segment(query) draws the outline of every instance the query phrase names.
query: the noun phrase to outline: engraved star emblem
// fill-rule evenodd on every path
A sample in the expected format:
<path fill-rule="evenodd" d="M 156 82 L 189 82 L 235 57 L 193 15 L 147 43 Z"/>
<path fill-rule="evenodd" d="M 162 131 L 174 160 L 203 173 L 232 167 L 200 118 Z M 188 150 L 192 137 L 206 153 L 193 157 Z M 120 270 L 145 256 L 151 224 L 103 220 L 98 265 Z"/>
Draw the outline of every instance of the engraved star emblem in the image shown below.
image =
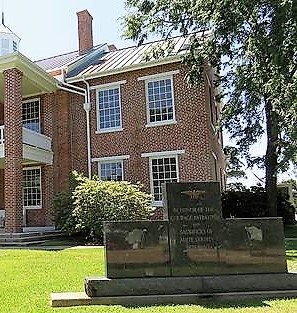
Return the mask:
<path fill-rule="evenodd" d="M 191 198 L 191 199 L 195 199 L 196 200 L 202 198 L 204 198 L 206 191 L 200 190 L 191 190 L 187 191 L 184 191 L 180 193 L 183 194 Z"/>

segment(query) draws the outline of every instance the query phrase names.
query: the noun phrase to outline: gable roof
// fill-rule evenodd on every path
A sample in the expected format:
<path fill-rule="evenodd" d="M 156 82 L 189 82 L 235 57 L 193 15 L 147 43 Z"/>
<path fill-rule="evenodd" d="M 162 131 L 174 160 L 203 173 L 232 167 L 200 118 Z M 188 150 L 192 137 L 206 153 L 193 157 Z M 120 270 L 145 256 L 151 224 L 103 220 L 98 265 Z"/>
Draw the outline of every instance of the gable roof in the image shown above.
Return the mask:
<path fill-rule="evenodd" d="M 104 53 L 96 59 L 84 69 L 80 71 L 76 71 L 75 73 L 68 72 L 67 77 L 67 82 L 73 82 L 81 80 L 83 78 L 93 78 L 102 76 L 106 76 L 111 74 L 135 70 L 139 68 L 149 67 L 161 64 L 171 63 L 180 60 L 182 55 L 187 49 L 192 35 L 185 37 L 177 37 L 166 40 L 161 40 L 144 44 L 139 46 L 134 46 Z M 164 56 L 157 58 L 146 58 L 156 47 L 161 48 L 164 52 Z M 167 47 L 169 42 L 170 48 Z"/>
<path fill-rule="evenodd" d="M 74 51 L 68 53 L 40 60 L 34 62 L 36 63 L 36 64 L 46 71 L 49 71 L 61 68 L 65 66 L 69 63 L 75 60 L 80 57 L 79 52 L 80 51 Z"/>
<path fill-rule="evenodd" d="M 90 55 L 93 55 L 97 53 L 99 48 L 100 49 L 105 48 L 106 44 L 100 44 L 91 49 L 87 53 L 83 54 L 79 54 L 79 50 L 55 56 L 40 60 L 35 61 L 34 63 L 36 64 L 46 71 L 49 72 L 66 67 L 67 67 L 81 60 L 88 59 Z"/>

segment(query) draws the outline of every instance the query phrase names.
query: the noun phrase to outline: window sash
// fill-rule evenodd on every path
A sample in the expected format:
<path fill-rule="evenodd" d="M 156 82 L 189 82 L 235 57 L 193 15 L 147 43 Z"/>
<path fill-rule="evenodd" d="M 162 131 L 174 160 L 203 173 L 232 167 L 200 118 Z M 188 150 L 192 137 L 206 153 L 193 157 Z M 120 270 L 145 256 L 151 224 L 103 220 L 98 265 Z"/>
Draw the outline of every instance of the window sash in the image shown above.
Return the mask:
<path fill-rule="evenodd" d="M 175 121 L 174 99 L 173 86 L 173 80 L 172 76 L 155 79 L 147 80 L 146 83 L 146 90 L 147 112 L 147 124 L 163 124 L 169 122 Z"/>
<path fill-rule="evenodd" d="M 121 101 L 120 86 L 113 87 L 109 87 L 98 89 L 97 94 L 97 115 L 98 119 L 97 126 L 99 131 L 114 130 L 121 129 L 122 125 L 121 114 Z"/>
<path fill-rule="evenodd" d="M 22 184 L 23 196 L 23 207 L 26 208 L 40 208 L 42 205 L 42 199 L 41 178 L 41 169 L 42 168 L 39 167 L 35 168 L 27 168 L 23 169 L 23 180 Z"/>
<path fill-rule="evenodd" d="M 154 197 L 154 202 L 157 204 L 161 204 L 162 200 L 162 184 L 166 182 L 179 182 L 178 159 L 178 155 L 169 156 L 154 158 L 150 158 L 150 164 L 151 186 L 151 192 Z"/>
<path fill-rule="evenodd" d="M 31 99 L 33 100 L 26 101 L 22 103 L 22 121 L 23 127 L 39 133 L 41 132 L 40 121 L 40 103 L 39 99 Z"/>
<path fill-rule="evenodd" d="M 99 177 L 101 180 L 105 180 L 112 181 L 110 180 L 117 181 L 122 181 L 123 179 L 123 161 L 121 160 L 122 161 L 103 162 L 99 162 L 98 167 Z"/>

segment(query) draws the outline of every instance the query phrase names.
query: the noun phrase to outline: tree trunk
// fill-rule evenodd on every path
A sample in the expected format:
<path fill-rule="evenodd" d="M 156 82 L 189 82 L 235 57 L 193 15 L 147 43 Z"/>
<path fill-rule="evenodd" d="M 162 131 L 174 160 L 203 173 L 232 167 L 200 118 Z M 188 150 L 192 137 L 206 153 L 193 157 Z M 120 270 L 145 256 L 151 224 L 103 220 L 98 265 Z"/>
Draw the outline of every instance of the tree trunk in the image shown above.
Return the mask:
<path fill-rule="evenodd" d="M 267 195 L 267 204 L 269 216 L 277 216 L 277 155 L 277 142 L 278 138 L 277 123 L 276 117 L 273 111 L 271 102 L 265 98 L 266 127 L 267 135 L 267 146 L 265 158 L 266 177 L 265 186 L 266 191 Z"/>

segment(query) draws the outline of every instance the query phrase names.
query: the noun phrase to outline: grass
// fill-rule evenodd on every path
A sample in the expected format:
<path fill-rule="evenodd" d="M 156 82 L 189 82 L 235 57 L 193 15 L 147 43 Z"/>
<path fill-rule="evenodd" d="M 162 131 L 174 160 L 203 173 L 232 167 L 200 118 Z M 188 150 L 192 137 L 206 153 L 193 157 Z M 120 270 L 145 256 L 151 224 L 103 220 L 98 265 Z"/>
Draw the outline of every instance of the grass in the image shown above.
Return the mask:
<path fill-rule="evenodd" d="M 64 313 L 68 312 L 81 313 L 85 312 L 94 313 L 98 312 L 111 313 L 211 313 L 282 313 L 297 312 L 297 299 L 277 300 L 250 300 L 238 302 L 226 303 L 201 303 L 201 305 L 171 305 L 140 307 L 108 306 L 97 306 L 61 308 L 51 308 L 49 304 L 49 296 L 51 292 L 74 291 L 83 291 L 84 278 L 88 276 L 97 276 L 104 275 L 104 257 L 102 248 L 96 248 L 92 249 L 69 249 L 57 251 L 5 249 L 0 249 L 0 313 L 42 313 Z M 286 241 L 287 246 L 288 264 L 290 269 L 297 269 L 297 241 Z"/>

